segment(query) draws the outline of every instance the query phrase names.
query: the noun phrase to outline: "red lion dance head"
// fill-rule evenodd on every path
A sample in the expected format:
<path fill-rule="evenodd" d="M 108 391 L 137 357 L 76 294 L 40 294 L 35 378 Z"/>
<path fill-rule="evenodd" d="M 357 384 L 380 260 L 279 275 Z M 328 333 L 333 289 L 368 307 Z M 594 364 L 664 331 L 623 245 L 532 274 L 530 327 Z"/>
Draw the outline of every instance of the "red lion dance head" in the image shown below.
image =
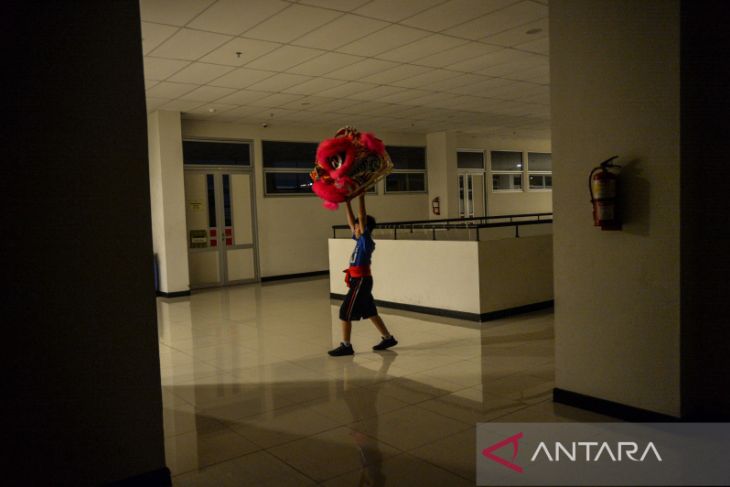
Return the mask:
<path fill-rule="evenodd" d="M 318 196 L 324 200 L 324 206 L 329 209 L 337 209 L 339 204 L 356 196 L 366 191 L 392 170 L 393 165 L 386 151 L 383 142 L 370 133 L 361 133 L 351 127 L 347 126 L 339 130 L 333 138 L 322 141 L 318 147 L 316 155 L 316 164 L 310 175 L 313 181 L 312 189 Z"/>

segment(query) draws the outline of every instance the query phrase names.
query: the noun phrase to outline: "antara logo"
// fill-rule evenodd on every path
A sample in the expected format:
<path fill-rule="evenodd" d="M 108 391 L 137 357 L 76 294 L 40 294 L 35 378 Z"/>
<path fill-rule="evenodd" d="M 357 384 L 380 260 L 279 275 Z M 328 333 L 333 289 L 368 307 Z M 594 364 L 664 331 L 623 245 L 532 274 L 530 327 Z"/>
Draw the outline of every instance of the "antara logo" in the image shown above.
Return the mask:
<path fill-rule="evenodd" d="M 588 442 L 571 442 L 567 446 L 560 442 L 555 442 L 551 451 L 545 442 L 540 442 L 531 457 L 529 462 L 534 462 L 542 457 L 551 462 L 559 462 L 563 460 L 574 462 L 581 461 L 596 462 L 603 458 L 609 458 L 614 462 L 620 462 L 626 459 L 636 462 L 643 462 L 651 454 L 657 461 L 662 462 L 662 458 L 653 442 L 648 443 L 639 457 L 640 446 L 635 442 L 617 442 L 613 447 L 607 442 Z M 518 473 L 524 473 L 524 469 L 515 463 L 519 448 L 519 440 L 525 435 L 521 432 L 517 434 L 500 441 L 484 449 L 481 453 L 487 458 Z M 512 445 L 512 457 L 511 462 L 492 453 L 508 445 Z"/>

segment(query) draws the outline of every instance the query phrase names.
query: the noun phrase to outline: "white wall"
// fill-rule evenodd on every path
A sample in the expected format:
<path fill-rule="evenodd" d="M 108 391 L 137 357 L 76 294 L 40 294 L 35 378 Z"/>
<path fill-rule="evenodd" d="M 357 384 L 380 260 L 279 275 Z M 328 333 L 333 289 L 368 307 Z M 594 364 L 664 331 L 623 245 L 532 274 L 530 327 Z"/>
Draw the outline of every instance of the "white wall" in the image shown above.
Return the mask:
<path fill-rule="evenodd" d="M 547 301 L 553 299 L 552 248 L 552 235 L 543 235 L 526 238 L 507 238 L 485 241 L 377 240 L 371 266 L 374 278 L 373 294 L 376 299 L 397 303 L 478 314 L 502 310 Z M 353 239 L 329 239 L 330 279 L 330 292 L 343 295 L 347 292 L 342 271 L 347 267 L 354 245 Z"/>
<path fill-rule="evenodd" d="M 377 240 L 371 266 L 374 279 L 373 295 L 376 299 L 405 304 L 480 314 L 479 279 L 479 271 L 477 265 L 479 261 L 479 244 L 474 241 L 407 241 Z M 354 241 L 350 239 L 329 239 L 331 269 L 330 276 L 331 292 L 345 295 L 347 291 L 342 270 L 347 268 L 354 245 Z"/>
<path fill-rule="evenodd" d="M 548 301 L 553 299 L 552 235 L 542 235 L 540 236 L 479 241 L 480 299 L 482 313 L 495 311 Z M 544 229 L 545 226 L 531 227 Z"/>
<path fill-rule="evenodd" d="M 680 415 L 679 304 L 679 186 L 679 2 L 670 0 L 551 0 L 550 5 L 552 140 L 554 172 L 554 233 L 556 365 L 556 387 L 669 415 Z M 593 227 L 586 179 L 592 167 L 612 155 L 620 155 L 619 163 L 627 166 L 622 172 L 621 192 L 625 221 L 623 232 L 605 232 Z"/>
<path fill-rule="evenodd" d="M 332 234 L 331 225 L 346 224 L 343 206 L 337 212 L 323 208 L 321 199 L 313 196 L 264 196 L 264 179 L 261 146 L 261 140 L 316 142 L 332 137 L 338 128 L 333 126 L 331 130 L 301 126 L 285 126 L 262 128 L 257 126 L 210 122 L 197 120 L 182 120 L 182 138 L 213 138 L 247 140 L 253 141 L 256 202 L 259 238 L 259 251 L 262 277 L 328 270 L 327 240 Z M 385 195 L 381 181 L 377 195 L 367 195 L 368 212 L 376 217 L 377 221 L 427 219 L 428 206 L 427 194 Z M 377 132 L 377 136 L 390 145 L 426 146 L 425 136 L 420 135 Z M 368 127 L 357 127 L 364 132 Z"/>
<path fill-rule="evenodd" d="M 189 291 L 188 255 L 187 250 L 184 180 L 182 168 L 182 144 L 179 112 L 158 111 L 148 115 L 148 140 L 153 248 L 158 257 L 159 271 L 159 290 L 168 293 Z"/>

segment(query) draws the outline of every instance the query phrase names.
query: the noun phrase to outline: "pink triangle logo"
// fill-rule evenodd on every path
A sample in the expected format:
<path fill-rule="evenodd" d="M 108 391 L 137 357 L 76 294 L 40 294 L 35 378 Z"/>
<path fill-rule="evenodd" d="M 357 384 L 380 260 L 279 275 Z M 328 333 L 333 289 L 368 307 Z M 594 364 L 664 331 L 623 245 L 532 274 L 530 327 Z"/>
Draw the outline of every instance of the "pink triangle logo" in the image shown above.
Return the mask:
<path fill-rule="evenodd" d="M 518 473 L 523 473 L 523 468 L 513 462 L 517 457 L 519 445 L 519 440 L 523 437 L 523 433 L 521 432 L 517 434 L 496 443 L 484 449 L 482 453 L 485 457 L 498 463 Z M 508 461 L 491 453 L 509 444 L 513 444 L 513 450 L 512 461 Z"/>

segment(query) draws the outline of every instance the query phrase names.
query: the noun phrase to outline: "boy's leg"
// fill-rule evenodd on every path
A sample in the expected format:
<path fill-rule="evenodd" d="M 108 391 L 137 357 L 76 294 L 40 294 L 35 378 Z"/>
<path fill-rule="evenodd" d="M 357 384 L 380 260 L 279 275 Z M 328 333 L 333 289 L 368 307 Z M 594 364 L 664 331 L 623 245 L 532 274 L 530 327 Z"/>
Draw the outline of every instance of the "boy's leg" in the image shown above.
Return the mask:
<path fill-rule="evenodd" d="M 382 338 L 381 342 L 374 346 L 373 345 L 373 350 L 385 350 L 393 346 L 397 345 L 397 340 L 390 333 L 382 319 L 376 314 L 370 318 L 373 323 L 381 334 Z"/>
<path fill-rule="evenodd" d="M 341 321 L 342 331 L 343 342 L 345 343 L 349 343 L 351 338 L 352 322 L 350 321 L 343 321 L 345 320 Z"/>
<path fill-rule="evenodd" d="M 339 346 L 334 349 L 329 351 L 328 354 L 331 356 L 340 356 L 353 355 L 354 351 L 350 342 L 350 340 L 352 325 L 351 321 L 341 320 L 342 330 L 342 334 L 343 338 L 342 342 Z"/>
<path fill-rule="evenodd" d="M 385 324 L 378 314 L 374 316 L 370 317 L 370 319 L 374 325 L 378 330 L 383 337 L 389 337 L 391 336 Z"/>

